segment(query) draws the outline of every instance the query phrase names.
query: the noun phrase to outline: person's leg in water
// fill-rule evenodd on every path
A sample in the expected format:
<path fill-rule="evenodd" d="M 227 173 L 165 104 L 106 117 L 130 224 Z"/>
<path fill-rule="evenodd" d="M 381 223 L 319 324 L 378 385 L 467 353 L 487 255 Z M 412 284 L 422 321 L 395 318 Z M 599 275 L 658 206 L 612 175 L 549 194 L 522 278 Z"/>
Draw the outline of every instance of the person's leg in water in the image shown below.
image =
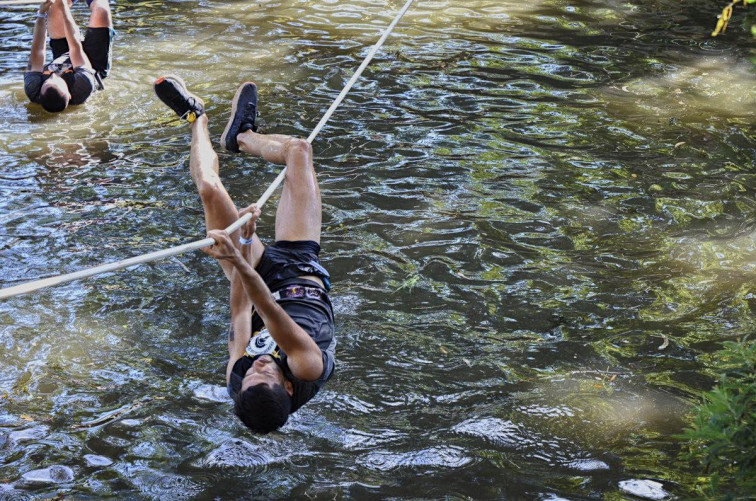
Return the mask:
<path fill-rule="evenodd" d="M 179 116 L 191 123 L 192 131 L 189 165 L 190 174 L 202 201 L 207 231 L 227 228 L 239 218 L 239 213 L 226 189 L 220 179 L 218 157 L 213 148 L 208 129 L 208 118 L 204 108 L 204 103 L 200 98 L 188 91 L 182 78 L 174 75 L 167 75 L 156 79 L 154 86 L 157 96 Z M 252 246 L 252 260 L 250 264 L 255 265 L 262 254 L 263 246 L 256 234 Z M 219 261 L 228 280 L 232 278 L 233 267 L 229 262 Z M 238 230 L 229 235 L 238 249 L 240 231 Z"/>
<path fill-rule="evenodd" d="M 97 73 L 100 80 L 100 86 L 102 87 L 101 80 L 107 77 L 110 71 L 112 56 L 112 43 L 114 35 L 111 8 L 110 10 L 109 0 L 87 0 L 90 10 L 90 15 L 89 22 L 85 37 L 82 43 L 84 51 L 89 59 L 93 68 Z"/>
<path fill-rule="evenodd" d="M 271 162 L 286 165 L 285 181 L 276 212 L 275 241 L 297 241 L 308 240 L 320 243 L 322 217 L 321 198 L 316 175 L 314 170 L 311 145 L 304 140 L 287 136 L 261 134 L 248 130 L 236 137 L 241 151 L 261 157 Z M 320 278 L 308 275 L 302 277 L 324 285 Z"/>
<path fill-rule="evenodd" d="M 196 186 L 202 202 L 207 230 L 225 229 L 239 218 L 239 213 L 231 198 L 220 179 L 218 158 L 213 148 L 208 129 L 208 117 L 204 110 L 204 102 L 186 89 L 184 81 L 179 77 L 172 75 L 167 75 L 156 80 L 154 85 L 155 91 L 159 98 L 178 115 L 191 123 L 192 131 L 189 165 L 190 175 Z M 229 332 L 229 353 L 233 355 L 234 361 L 243 354 L 251 327 L 251 303 L 231 263 L 224 261 L 219 261 L 224 273 L 231 283 L 230 298 L 232 323 Z M 252 244 L 242 249 L 242 254 L 253 267 L 257 265 L 264 250 L 263 245 L 255 233 Z M 241 231 L 237 230 L 229 236 L 236 247 L 240 247 L 239 239 Z M 241 333 L 243 329 L 247 337 L 235 336 L 235 331 Z"/>
<path fill-rule="evenodd" d="M 308 240 L 320 243 L 322 211 L 320 193 L 316 175 L 314 170 L 311 145 L 307 141 L 289 136 L 257 133 L 256 119 L 257 113 L 257 89 L 255 83 L 247 82 L 239 87 L 233 100 L 231 117 L 221 138 L 222 145 L 229 151 L 240 151 L 257 156 L 274 163 L 286 165 L 285 182 L 276 213 L 275 234 L 275 241 L 297 241 Z M 313 276 L 303 277 L 324 285 L 321 279 Z"/>
<path fill-rule="evenodd" d="M 322 220 L 321 199 L 317 178 L 314 169 L 311 145 L 304 140 L 282 135 L 265 135 L 248 130 L 236 137 L 241 151 L 257 156 L 274 163 L 286 165 L 285 182 L 276 213 L 275 236 L 276 241 L 282 240 L 289 241 L 310 240 L 320 244 L 321 224 Z"/>
<path fill-rule="evenodd" d="M 90 14 L 88 29 L 105 28 L 106 46 L 96 51 L 91 50 L 93 44 L 97 42 L 91 35 L 88 43 L 86 36 L 82 43 L 83 49 L 96 71 L 103 71 L 98 65 L 99 59 L 103 59 L 101 66 L 109 65 L 109 31 L 112 27 L 112 16 L 108 0 L 92 0 L 88 3 L 90 10 Z M 47 23 L 51 46 L 53 50 L 53 60 L 70 48 L 66 42 L 66 32 L 64 15 L 62 9 L 50 9 Z M 75 36 L 81 40 L 81 34 L 78 26 L 75 26 Z M 74 4 L 69 0 L 59 0 L 67 2 L 70 7 Z M 98 58 L 99 53 L 103 56 Z M 107 74 L 106 68 L 103 73 Z"/>
<path fill-rule="evenodd" d="M 109 0 L 92 0 L 88 2 L 90 10 L 90 15 L 88 27 L 91 28 L 113 28 L 112 19 L 112 15 L 109 3 Z"/>
<path fill-rule="evenodd" d="M 59 9 L 50 8 L 48 12 L 47 27 L 48 34 L 51 41 L 51 45 L 54 45 L 53 40 L 65 40 L 66 38 L 65 21 L 63 11 Z M 58 0 L 68 2 L 69 7 L 73 4 L 70 0 Z M 53 59 L 56 59 L 55 49 L 53 46 Z M 62 52 L 68 52 L 68 47 L 66 46 Z"/>

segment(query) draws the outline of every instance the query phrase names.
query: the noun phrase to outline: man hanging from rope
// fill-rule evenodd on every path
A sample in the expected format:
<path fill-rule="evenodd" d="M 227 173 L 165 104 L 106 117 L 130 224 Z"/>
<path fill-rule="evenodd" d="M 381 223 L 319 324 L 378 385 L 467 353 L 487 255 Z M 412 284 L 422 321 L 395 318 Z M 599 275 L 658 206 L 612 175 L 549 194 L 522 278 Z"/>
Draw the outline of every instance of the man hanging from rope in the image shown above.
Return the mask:
<path fill-rule="evenodd" d="M 80 41 L 80 33 L 70 10 L 71 0 L 46 0 L 39 8 L 35 25 L 31 52 L 27 70 L 24 76 L 24 86 L 25 92 L 30 101 L 40 104 L 47 112 L 61 112 L 71 105 L 83 104 L 94 91 L 103 89 L 102 79 L 107 77 L 111 64 L 111 49 L 113 36 L 111 11 L 107 0 L 87 0 L 90 10 L 89 25 L 84 39 Z M 49 31 L 53 60 L 46 65 L 46 35 Z"/>
<path fill-rule="evenodd" d="M 173 75 L 158 78 L 154 86 L 157 96 L 180 116 L 191 123 L 192 135 L 189 169 L 203 203 L 207 233 L 217 243 L 203 250 L 217 259 L 230 283 L 231 324 L 228 335 L 229 361 L 227 365 L 226 378 L 229 393 L 234 400 L 234 412 L 248 428 L 258 433 L 266 433 L 282 426 L 293 412 L 313 397 L 333 374 L 335 345 L 333 309 L 327 293 L 330 288 L 329 275 L 319 262 L 321 223 L 321 199 L 313 163 L 311 146 L 307 141 L 281 135 L 264 135 L 256 132 L 257 87 L 249 81 L 240 86 L 233 100 L 231 116 L 221 139 L 222 144 L 228 151 L 252 154 L 274 163 L 286 165 L 285 182 L 276 213 L 274 245 L 264 246 L 254 231 L 261 211 L 254 205 L 239 212 L 219 178 L 218 158 L 210 141 L 203 101 L 187 90 L 183 80 Z M 240 230 L 228 235 L 223 230 L 248 212 L 252 217 Z"/>

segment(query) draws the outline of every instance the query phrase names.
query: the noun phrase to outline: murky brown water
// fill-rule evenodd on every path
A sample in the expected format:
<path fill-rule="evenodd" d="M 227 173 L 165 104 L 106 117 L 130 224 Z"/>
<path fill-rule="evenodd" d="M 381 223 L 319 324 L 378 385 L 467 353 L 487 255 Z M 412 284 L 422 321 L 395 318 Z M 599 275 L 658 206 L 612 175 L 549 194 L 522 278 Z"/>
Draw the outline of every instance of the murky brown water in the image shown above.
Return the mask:
<path fill-rule="evenodd" d="M 257 439 L 237 424 L 223 395 L 227 285 L 213 260 L 197 253 L 0 302 L 0 497 L 211 499 L 310 497 L 339 498 L 613 499 L 622 481 L 651 478 L 681 497 L 693 489 L 694 472 L 676 458 L 683 414 L 717 374 L 708 357 L 724 341 L 754 331 L 756 105 L 748 38 L 734 29 L 724 37 L 709 39 L 717 6 L 691 8 L 688 2 L 418 1 L 314 145 L 324 200 L 324 258 L 333 276 L 339 340 L 338 374 L 316 400 L 294 415 L 282 433 Z M 151 81 L 164 72 L 178 73 L 207 101 L 213 136 L 220 136 L 237 83 L 251 78 L 260 84 L 265 131 L 306 136 L 404 2 L 251 1 L 117 1 L 115 63 L 106 91 L 78 109 L 53 117 L 26 102 L 21 81 L 31 38 L 32 6 L 0 10 L 0 161 L 0 265 L 4 287 L 172 246 L 205 236 L 201 207 L 188 173 L 188 133 L 152 95 Z M 222 177 L 240 206 L 255 201 L 278 173 L 278 167 L 220 152 Z M 272 202 L 261 225 L 262 237 L 272 237 Z"/>

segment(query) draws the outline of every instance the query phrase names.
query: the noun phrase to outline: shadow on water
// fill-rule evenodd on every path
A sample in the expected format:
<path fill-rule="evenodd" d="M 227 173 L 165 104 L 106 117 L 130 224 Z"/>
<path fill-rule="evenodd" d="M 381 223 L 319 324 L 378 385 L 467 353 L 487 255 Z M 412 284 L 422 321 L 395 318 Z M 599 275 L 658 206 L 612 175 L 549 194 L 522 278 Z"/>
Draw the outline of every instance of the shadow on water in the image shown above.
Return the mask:
<path fill-rule="evenodd" d="M 724 341 L 753 331 L 753 164 L 755 156 L 753 73 L 745 35 L 708 38 L 716 10 L 677 2 L 452 2 L 419 0 L 314 144 L 324 203 L 324 260 L 333 275 L 339 339 L 338 376 L 277 435 L 252 437 L 233 419 L 223 387 L 228 288 L 214 262 L 197 252 L 0 303 L 0 347 L 5 369 L 0 375 L 0 498 L 55 496 L 131 498 L 304 497 L 595 499 L 616 495 L 624 479 L 654 479 L 682 497 L 691 494 L 695 478 L 678 460 L 675 440 L 696 390 L 708 388 L 717 375 L 708 355 Z M 201 205 L 188 174 L 188 129 L 177 122 L 149 91 L 154 77 L 178 72 L 206 102 L 213 138 L 221 135 L 236 84 L 251 78 L 259 84 L 264 131 L 306 136 L 403 2 L 270 1 L 135 1 L 114 3 L 117 31 L 113 73 L 87 105 L 54 117 L 25 102 L 21 81 L 31 37 L 31 9 L 13 7 L 0 13 L 5 40 L 0 53 L 0 264 L 6 286 L 176 245 L 204 236 Z M 219 151 L 222 177 L 239 206 L 256 199 L 278 172 L 277 167 Z M 260 234 L 270 240 L 273 212 L 266 207 Z"/>

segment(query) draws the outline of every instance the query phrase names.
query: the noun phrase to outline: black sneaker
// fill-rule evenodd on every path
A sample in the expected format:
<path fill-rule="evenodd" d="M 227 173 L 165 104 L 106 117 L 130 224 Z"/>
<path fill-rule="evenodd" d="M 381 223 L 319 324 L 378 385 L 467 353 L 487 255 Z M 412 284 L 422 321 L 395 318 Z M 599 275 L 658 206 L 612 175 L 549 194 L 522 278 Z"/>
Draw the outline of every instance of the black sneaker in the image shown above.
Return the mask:
<path fill-rule="evenodd" d="M 154 89 L 156 94 L 159 99 L 173 110 L 180 118 L 185 119 L 192 124 L 198 117 L 204 113 L 204 102 L 198 97 L 188 91 L 184 82 L 180 77 L 173 75 L 167 75 L 157 79 L 154 83 Z"/>
<path fill-rule="evenodd" d="M 233 152 L 239 152 L 239 147 L 237 141 L 237 135 L 248 130 L 257 131 L 257 127 L 255 123 L 257 112 L 257 88 L 255 83 L 251 82 L 244 82 L 238 89 L 233 100 L 232 105 L 231 117 L 221 137 L 221 143 L 224 148 Z"/>

